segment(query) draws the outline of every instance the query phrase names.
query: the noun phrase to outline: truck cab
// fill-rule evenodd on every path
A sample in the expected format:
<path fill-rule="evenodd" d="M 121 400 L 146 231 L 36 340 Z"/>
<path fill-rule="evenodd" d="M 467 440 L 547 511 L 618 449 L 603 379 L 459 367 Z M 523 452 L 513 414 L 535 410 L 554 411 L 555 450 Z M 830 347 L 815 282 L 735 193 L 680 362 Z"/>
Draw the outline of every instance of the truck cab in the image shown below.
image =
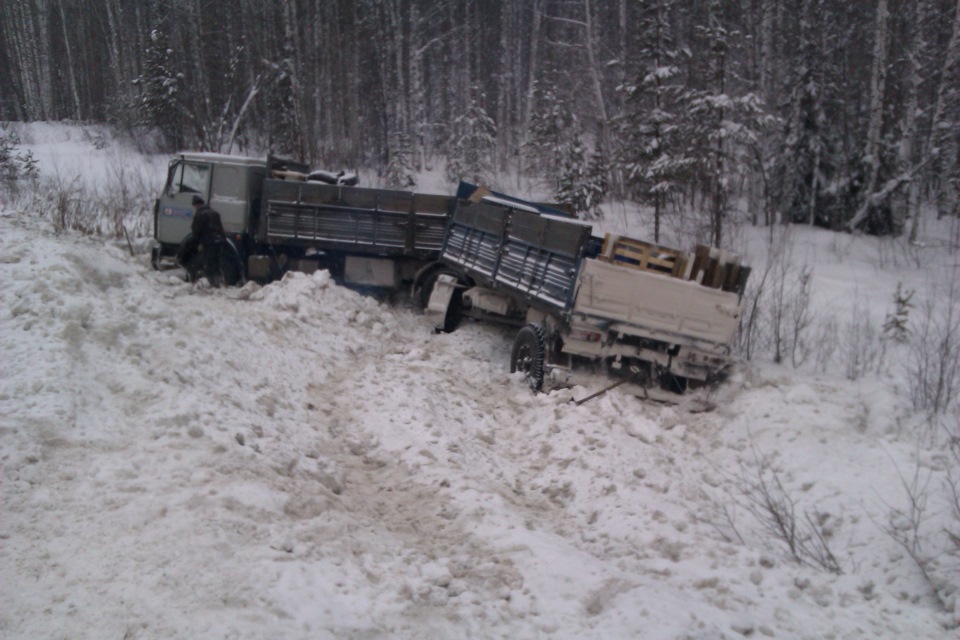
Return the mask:
<path fill-rule="evenodd" d="M 185 152 L 177 155 L 170 163 L 165 186 L 155 205 L 154 236 L 157 242 L 153 255 L 155 268 L 165 258 L 175 256 L 181 242 L 190 233 L 193 216 L 192 197 L 198 194 L 214 209 L 220 213 L 225 232 L 231 241 L 239 245 L 244 238 L 252 235 L 257 218 L 257 211 L 266 173 L 266 162 L 260 159 L 201 152 Z"/>

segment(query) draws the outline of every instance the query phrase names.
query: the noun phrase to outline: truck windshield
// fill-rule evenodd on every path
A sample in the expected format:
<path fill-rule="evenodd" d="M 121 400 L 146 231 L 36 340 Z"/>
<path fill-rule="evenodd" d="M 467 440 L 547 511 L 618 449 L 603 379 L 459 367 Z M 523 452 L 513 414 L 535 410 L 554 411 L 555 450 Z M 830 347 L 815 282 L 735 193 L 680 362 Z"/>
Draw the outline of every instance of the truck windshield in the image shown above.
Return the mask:
<path fill-rule="evenodd" d="M 172 195 L 183 192 L 202 193 L 206 192 L 209 182 L 210 166 L 183 162 L 179 162 L 172 168 L 168 192 Z"/>

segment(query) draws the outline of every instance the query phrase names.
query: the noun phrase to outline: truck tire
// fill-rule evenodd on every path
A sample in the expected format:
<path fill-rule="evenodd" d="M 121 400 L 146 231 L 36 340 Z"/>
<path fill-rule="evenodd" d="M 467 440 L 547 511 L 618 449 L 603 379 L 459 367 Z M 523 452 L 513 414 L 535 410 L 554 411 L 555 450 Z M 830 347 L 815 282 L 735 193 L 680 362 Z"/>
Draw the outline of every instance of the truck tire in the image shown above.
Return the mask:
<path fill-rule="evenodd" d="M 511 353 L 511 362 L 510 373 L 519 371 L 524 373 L 531 388 L 535 391 L 541 391 L 544 379 L 545 346 L 543 326 L 536 324 L 527 324 L 517 333 Z"/>
<path fill-rule="evenodd" d="M 226 286 L 243 286 L 245 283 L 244 266 L 244 262 L 240 253 L 235 244 L 228 238 L 221 249 L 219 260 L 219 266 L 222 283 Z"/>

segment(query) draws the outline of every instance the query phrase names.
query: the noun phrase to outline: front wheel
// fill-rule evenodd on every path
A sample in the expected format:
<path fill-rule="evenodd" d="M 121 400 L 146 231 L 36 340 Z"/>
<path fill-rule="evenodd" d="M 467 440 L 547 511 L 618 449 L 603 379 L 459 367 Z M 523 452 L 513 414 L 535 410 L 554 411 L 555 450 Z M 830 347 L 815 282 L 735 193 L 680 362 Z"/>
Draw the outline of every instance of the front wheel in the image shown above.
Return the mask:
<path fill-rule="evenodd" d="M 223 244 L 220 251 L 219 260 L 219 269 L 223 284 L 226 286 L 243 286 L 245 282 L 243 258 L 236 246 L 231 240 L 227 239 Z"/>
<path fill-rule="evenodd" d="M 525 374 L 528 383 L 535 392 L 541 390 L 544 381 L 545 345 L 543 326 L 536 324 L 527 324 L 517 333 L 511 353 L 511 373 L 519 371 Z"/>

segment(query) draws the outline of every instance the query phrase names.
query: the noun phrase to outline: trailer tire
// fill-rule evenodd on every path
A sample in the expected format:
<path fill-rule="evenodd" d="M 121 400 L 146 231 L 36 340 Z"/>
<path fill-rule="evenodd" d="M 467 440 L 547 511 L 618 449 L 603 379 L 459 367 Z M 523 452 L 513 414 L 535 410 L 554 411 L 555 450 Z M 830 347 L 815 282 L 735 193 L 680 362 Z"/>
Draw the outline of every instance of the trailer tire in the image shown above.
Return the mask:
<path fill-rule="evenodd" d="M 546 353 L 543 327 L 538 324 L 528 324 L 520 329 L 515 338 L 511 354 L 511 360 L 510 373 L 519 371 L 524 373 L 530 387 L 535 391 L 541 391 L 544 380 L 544 366 Z"/>

